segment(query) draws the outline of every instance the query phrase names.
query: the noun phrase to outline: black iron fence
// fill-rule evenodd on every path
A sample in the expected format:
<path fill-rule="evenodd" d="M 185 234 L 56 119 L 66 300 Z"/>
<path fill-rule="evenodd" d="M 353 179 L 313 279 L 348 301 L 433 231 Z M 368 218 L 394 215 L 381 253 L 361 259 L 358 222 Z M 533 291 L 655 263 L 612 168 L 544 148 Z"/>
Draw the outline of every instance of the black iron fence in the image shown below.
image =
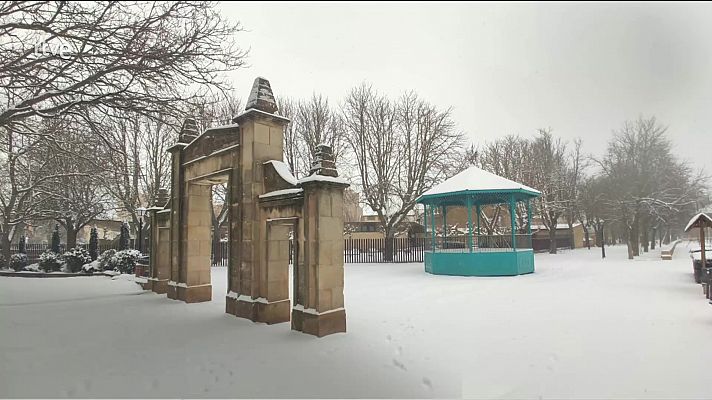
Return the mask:
<path fill-rule="evenodd" d="M 549 238 L 538 238 L 534 237 L 531 239 L 532 243 L 532 248 L 535 252 L 544 251 L 548 251 L 550 248 L 550 242 Z M 556 243 L 557 249 L 568 249 L 572 248 L 572 238 L 569 236 L 560 236 L 556 238 Z"/>
<path fill-rule="evenodd" d="M 39 260 L 41 254 L 51 247 L 49 244 L 34 244 L 30 243 L 25 245 L 26 254 L 27 254 L 29 263 L 33 263 Z M 112 249 L 118 250 L 119 248 L 118 242 L 115 244 L 98 244 L 98 251 L 99 254 L 107 250 Z M 19 244 L 11 244 L 10 249 L 11 254 L 19 253 Z M 67 249 L 65 244 L 60 244 L 60 253 L 64 253 Z M 88 251 L 89 244 L 77 244 L 77 247 L 83 248 Z M 134 248 L 131 245 L 130 248 Z"/>
<path fill-rule="evenodd" d="M 432 238 L 416 237 L 418 238 L 395 238 L 388 240 L 384 238 L 370 239 L 344 239 L 344 263 L 424 262 L 424 252 L 432 247 Z M 480 235 L 472 237 L 472 243 L 475 251 L 496 251 L 503 248 L 511 248 L 511 235 Z M 467 251 L 469 242 L 467 236 L 436 237 L 436 250 L 457 251 Z M 535 251 L 547 251 L 550 245 L 549 238 L 533 238 L 528 235 L 516 235 L 517 248 L 531 248 Z M 229 242 L 221 242 L 212 247 L 212 266 L 227 266 L 229 255 Z M 26 244 L 26 251 L 30 262 L 37 262 L 41 253 L 50 247 L 46 244 Z M 557 237 L 557 248 L 571 248 L 571 237 Z M 99 244 L 99 254 L 109 249 L 118 250 L 118 243 L 113 244 Z M 11 254 L 18 253 L 18 245 L 14 243 L 11 247 Z M 65 252 L 66 244 L 60 244 L 60 252 Z M 88 244 L 78 244 L 77 246 L 88 250 Z M 293 252 L 292 242 L 290 242 L 290 263 Z M 143 252 L 149 254 L 147 247 Z M 130 248 L 134 248 L 132 242 Z"/>
<path fill-rule="evenodd" d="M 381 238 L 377 239 L 344 239 L 344 263 L 351 263 L 413 262 L 423 262 L 425 247 L 427 240 L 423 238 L 396 238 L 390 239 Z"/>
<path fill-rule="evenodd" d="M 419 238 L 395 238 L 388 240 L 384 238 L 368 239 L 344 239 L 344 263 L 424 262 L 424 252 L 432 249 L 432 238 Z M 474 251 L 499 251 L 506 248 L 511 248 L 511 235 L 479 235 L 472 238 Z M 468 236 L 454 236 L 445 238 L 436 237 L 436 250 L 451 251 L 468 251 Z M 531 248 L 537 251 L 549 250 L 549 239 L 533 238 L 529 235 L 516 235 L 516 248 Z M 212 266 L 227 266 L 229 254 L 228 249 L 228 242 L 220 242 L 219 246 L 213 246 Z M 569 237 L 558 237 L 557 242 L 557 248 L 568 248 L 572 244 Z M 293 253 L 293 242 L 290 242 L 290 263 Z"/>

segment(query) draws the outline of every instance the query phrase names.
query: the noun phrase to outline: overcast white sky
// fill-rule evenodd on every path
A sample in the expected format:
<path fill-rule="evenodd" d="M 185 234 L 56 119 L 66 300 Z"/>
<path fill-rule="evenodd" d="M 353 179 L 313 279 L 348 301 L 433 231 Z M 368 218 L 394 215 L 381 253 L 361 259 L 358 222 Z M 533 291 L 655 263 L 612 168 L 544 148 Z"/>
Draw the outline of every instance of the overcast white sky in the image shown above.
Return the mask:
<path fill-rule="evenodd" d="M 411 88 L 439 107 L 453 106 L 455 121 L 474 143 L 482 143 L 510 133 L 531 136 L 541 127 L 552 127 L 554 134 L 570 140 L 580 136 L 584 141 L 584 150 L 597 156 L 603 152 L 613 129 L 617 129 L 627 119 L 654 115 L 667 126 L 678 155 L 688 154 L 697 166 L 712 174 L 712 4 L 612 4 L 506 3 L 472 4 L 439 3 L 381 4 L 261 3 L 236 2 L 221 4 L 227 18 L 239 20 L 248 31 L 237 36 L 241 46 L 250 48 L 249 67 L 232 73 L 239 94 L 246 99 L 255 76 L 266 76 L 276 94 L 305 98 L 318 91 L 337 104 L 350 88 L 366 80 L 381 91 L 396 96 Z"/>

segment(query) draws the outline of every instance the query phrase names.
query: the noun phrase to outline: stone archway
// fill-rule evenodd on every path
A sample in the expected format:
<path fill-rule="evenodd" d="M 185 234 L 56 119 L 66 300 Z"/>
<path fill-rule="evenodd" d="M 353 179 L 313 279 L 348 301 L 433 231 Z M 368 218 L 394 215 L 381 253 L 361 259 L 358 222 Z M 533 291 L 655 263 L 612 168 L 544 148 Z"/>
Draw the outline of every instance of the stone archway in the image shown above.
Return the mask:
<path fill-rule="evenodd" d="M 227 182 L 229 240 L 228 289 L 225 312 L 257 322 L 276 323 L 292 320 L 292 329 L 320 336 L 346 330 L 343 296 L 343 193 L 349 183 L 338 177 L 330 147 L 322 144 L 316 150 L 316 160 L 308 177 L 297 180 L 283 161 L 283 130 L 289 119 L 279 116 L 269 82 L 262 78 L 256 78 L 245 111 L 233 119 L 234 124 L 209 129 L 199 135 L 195 121 L 187 118 L 183 126 L 177 143 L 169 149 L 172 157 L 172 189 L 168 201 L 163 191 L 151 211 L 152 225 L 151 277 L 145 287 L 159 293 L 167 293 L 169 298 L 190 303 L 212 300 L 212 288 L 210 280 L 211 225 L 209 205 L 211 184 Z M 283 255 L 285 228 L 294 230 L 296 249 L 294 263 L 294 303 L 290 310 L 288 273 Z"/>

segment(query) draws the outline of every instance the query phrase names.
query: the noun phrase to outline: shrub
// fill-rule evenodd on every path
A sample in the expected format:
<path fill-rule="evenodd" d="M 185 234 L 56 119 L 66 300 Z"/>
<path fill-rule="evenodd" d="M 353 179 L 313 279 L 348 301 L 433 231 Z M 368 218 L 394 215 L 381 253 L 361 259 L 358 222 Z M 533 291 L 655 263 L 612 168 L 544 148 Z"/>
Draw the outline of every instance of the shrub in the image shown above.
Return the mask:
<path fill-rule="evenodd" d="M 18 253 L 11 256 L 9 265 L 13 270 L 18 271 L 22 271 L 28 264 L 28 258 L 26 254 L 24 253 Z"/>
<path fill-rule="evenodd" d="M 134 273 L 134 269 L 138 260 L 141 256 L 141 253 L 137 250 L 129 249 L 131 250 L 122 250 L 117 252 L 111 259 L 111 263 L 115 269 L 122 273 L 129 274 Z"/>
<path fill-rule="evenodd" d="M 42 270 L 46 272 L 52 272 L 59 271 L 61 267 L 62 263 L 62 256 L 59 254 L 50 250 L 48 250 L 41 254 L 40 258 L 39 265 Z"/>
<path fill-rule="evenodd" d="M 90 234 L 89 249 L 89 257 L 90 255 L 92 261 L 96 260 L 98 257 L 98 232 L 96 227 L 92 227 Z"/>
<path fill-rule="evenodd" d="M 25 267 L 25 271 L 37 272 L 41 272 L 41 271 L 38 264 L 36 263 L 28 265 Z"/>
<path fill-rule="evenodd" d="M 4 269 L 8 267 L 5 258 L 1 253 L 0 255 L 0 269 Z"/>
<path fill-rule="evenodd" d="M 91 261 L 88 251 L 83 248 L 72 248 L 63 254 L 64 261 L 67 265 L 69 272 L 77 272 L 81 271 L 83 265 Z"/>
<path fill-rule="evenodd" d="M 83 271 L 90 274 L 97 272 L 101 272 L 102 270 L 100 264 L 98 260 L 95 260 L 85 264 L 81 267 L 82 271 Z"/>
<path fill-rule="evenodd" d="M 114 269 L 114 266 L 113 266 L 111 261 L 113 257 L 116 253 L 116 249 L 110 249 L 105 251 L 100 255 L 98 259 L 100 266 L 102 270 L 110 270 Z"/>

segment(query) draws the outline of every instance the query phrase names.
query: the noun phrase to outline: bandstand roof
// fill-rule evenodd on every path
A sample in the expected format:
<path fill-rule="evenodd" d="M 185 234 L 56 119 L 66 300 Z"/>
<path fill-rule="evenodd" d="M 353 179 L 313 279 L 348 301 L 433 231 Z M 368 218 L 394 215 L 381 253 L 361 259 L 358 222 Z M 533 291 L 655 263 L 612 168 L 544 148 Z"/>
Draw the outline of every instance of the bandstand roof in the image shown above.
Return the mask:
<path fill-rule="evenodd" d="M 427 191 L 417 199 L 417 203 L 447 205 L 464 205 L 469 197 L 472 205 L 505 203 L 509 201 L 512 195 L 516 202 L 540 196 L 540 191 L 473 166 L 456 175 Z"/>

